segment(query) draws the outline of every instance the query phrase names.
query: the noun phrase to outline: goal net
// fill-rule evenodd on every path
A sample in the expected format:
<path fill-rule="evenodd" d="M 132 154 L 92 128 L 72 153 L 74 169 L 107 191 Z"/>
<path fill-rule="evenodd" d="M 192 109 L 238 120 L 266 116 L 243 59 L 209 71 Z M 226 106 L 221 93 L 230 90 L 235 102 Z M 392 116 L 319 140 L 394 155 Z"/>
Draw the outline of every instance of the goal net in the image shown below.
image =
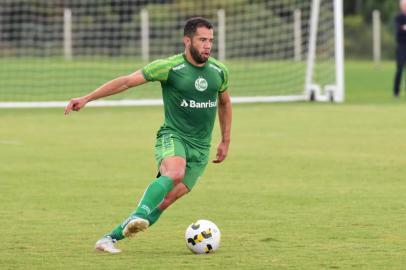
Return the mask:
<path fill-rule="evenodd" d="M 182 37 L 185 20 L 196 15 L 208 18 L 215 25 L 215 41 L 212 55 L 226 64 L 230 72 L 230 92 L 234 102 L 258 102 L 311 100 L 340 102 L 344 101 L 342 30 L 342 0 L 212 0 L 200 1 L 178 0 L 68 0 L 61 1 L 33 0 L 2 0 L 0 7 L 0 107 L 64 106 L 68 99 L 86 94 L 105 82 L 118 76 L 133 72 L 154 59 L 167 57 L 183 51 Z M 159 83 L 150 83 L 108 98 L 96 104 L 106 105 L 161 104 Z"/>

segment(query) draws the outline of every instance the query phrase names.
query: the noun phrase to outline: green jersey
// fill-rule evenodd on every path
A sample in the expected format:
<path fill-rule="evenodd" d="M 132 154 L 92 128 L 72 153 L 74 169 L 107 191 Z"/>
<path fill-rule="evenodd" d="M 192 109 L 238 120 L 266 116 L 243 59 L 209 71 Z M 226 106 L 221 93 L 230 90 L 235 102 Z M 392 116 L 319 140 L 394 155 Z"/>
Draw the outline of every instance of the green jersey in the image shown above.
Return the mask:
<path fill-rule="evenodd" d="M 225 66 L 215 59 L 210 57 L 203 67 L 199 67 L 194 65 L 187 61 L 184 54 L 180 54 L 164 59 L 160 59 L 150 63 L 142 69 L 143 77 L 149 81 L 160 81 L 162 88 L 162 94 L 164 103 L 165 119 L 164 123 L 161 127 L 159 133 L 175 133 L 194 145 L 205 148 L 210 147 L 211 135 L 215 120 L 217 108 L 217 97 L 219 93 L 228 89 L 228 72 Z"/>

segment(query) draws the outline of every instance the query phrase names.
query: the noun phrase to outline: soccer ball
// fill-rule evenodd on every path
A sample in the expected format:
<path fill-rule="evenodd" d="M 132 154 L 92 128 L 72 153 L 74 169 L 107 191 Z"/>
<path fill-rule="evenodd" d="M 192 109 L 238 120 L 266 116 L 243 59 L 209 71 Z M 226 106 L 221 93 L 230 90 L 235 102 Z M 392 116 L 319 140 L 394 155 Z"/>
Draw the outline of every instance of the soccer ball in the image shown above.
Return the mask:
<path fill-rule="evenodd" d="M 221 237 L 220 231 L 216 225 L 212 222 L 208 220 L 198 220 L 187 227 L 185 234 L 185 239 L 187 247 L 194 253 L 199 254 L 211 253 L 215 251 L 219 248 L 220 242 L 220 235 Z"/>

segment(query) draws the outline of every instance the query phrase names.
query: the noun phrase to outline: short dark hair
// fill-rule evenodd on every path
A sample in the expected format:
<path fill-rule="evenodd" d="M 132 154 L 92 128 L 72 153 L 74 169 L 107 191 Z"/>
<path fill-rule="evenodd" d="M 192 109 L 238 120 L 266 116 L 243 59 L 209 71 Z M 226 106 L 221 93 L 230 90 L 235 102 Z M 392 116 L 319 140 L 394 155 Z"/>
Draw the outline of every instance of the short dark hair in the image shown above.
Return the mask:
<path fill-rule="evenodd" d="M 213 24 L 209 21 L 206 19 L 202 17 L 194 17 L 187 20 L 184 29 L 184 36 L 193 37 L 196 32 L 197 28 L 202 27 L 204 27 L 208 29 L 213 29 Z"/>

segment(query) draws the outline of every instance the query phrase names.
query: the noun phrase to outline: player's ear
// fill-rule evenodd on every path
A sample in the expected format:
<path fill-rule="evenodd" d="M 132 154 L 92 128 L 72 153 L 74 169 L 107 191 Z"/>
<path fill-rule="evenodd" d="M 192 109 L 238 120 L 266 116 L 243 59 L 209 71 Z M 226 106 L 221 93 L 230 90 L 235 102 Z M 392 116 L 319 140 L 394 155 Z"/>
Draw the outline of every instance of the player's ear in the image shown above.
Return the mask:
<path fill-rule="evenodd" d="M 188 36 L 184 36 L 183 38 L 183 42 L 185 46 L 185 47 L 189 47 L 191 43 L 191 38 Z"/>

